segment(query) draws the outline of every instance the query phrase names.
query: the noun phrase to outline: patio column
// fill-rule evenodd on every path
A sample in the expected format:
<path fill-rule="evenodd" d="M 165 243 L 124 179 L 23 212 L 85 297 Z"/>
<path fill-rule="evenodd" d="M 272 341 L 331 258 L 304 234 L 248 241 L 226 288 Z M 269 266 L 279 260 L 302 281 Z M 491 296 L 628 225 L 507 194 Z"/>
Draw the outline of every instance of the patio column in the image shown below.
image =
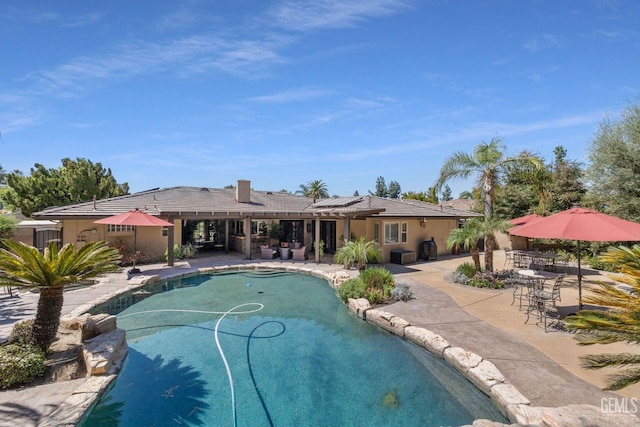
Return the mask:
<path fill-rule="evenodd" d="M 167 227 L 167 266 L 174 266 L 174 254 L 173 250 L 174 244 L 174 232 L 175 227 Z M 168 222 L 175 223 L 172 217 L 168 217 Z"/>
<path fill-rule="evenodd" d="M 225 244 L 224 242 L 225 253 L 228 253 L 229 251 L 229 219 L 225 219 Z"/>
<path fill-rule="evenodd" d="M 246 259 L 250 260 L 251 258 L 251 217 L 246 217 L 248 218 L 244 218 L 243 225 L 245 237 L 245 253 Z"/>
<path fill-rule="evenodd" d="M 319 252 L 320 244 L 320 218 L 319 216 L 315 218 L 315 230 L 314 243 L 315 253 L 314 257 L 316 263 L 320 263 L 320 250 Z"/>
<path fill-rule="evenodd" d="M 343 226 L 343 240 L 342 244 L 345 245 L 350 239 L 350 218 L 348 217 L 344 217 Z"/>

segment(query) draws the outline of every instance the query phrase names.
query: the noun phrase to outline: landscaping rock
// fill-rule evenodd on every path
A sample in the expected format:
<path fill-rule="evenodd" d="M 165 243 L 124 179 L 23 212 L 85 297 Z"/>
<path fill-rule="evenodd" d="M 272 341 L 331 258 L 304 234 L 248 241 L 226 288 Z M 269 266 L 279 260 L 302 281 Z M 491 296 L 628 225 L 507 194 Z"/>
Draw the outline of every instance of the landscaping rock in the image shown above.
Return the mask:
<path fill-rule="evenodd" d="M 529 405 L 532 403 L 510 383 L 503 383 L 501 384 L 497 384 L 491 388 L 490 397 L 496 408 L 506 417 L 511 421 L 517 422 L 516 416 L 521 408 L 518 407 L 521 405 Z M 526 423 L 529 424 L 537 424 L 535 423 Z"/>
<path fill-rule="evenodd" d="M 502 383 L 506 380 L 503 375 L 493 363 L 486 360 L 483 360 L 475 367 L 470 368 L 467 372 L 467 377 L 472 383 L 486 394 L 489 395 L 492 387 L 497 384 Z"/>
<path fill-rule="evenodd" d="M 410 325 L 407 321 L 391 313 L 380 310 L 374 309 L 366 312 L 367 321 L 375 324 L 392 333 L 401 337 L 404 337 L 404 329 Z"/>
<path fill-rule="evenodd" d="M 593 426 L 604 427 L 612 426 L 623 427 L 640 426 L 640 420 L 635 413 L 613 413 L 605 412 L 599 407 L 583 404 L 585 405 L 573 405 L 557 408 L 541 408 L 541 421 L 544 426 L 555 427 L 589 427 Z M 631 410 L 636 408 L 627 408 Z"/>
<path fill-rule="evenodd" d="M 80 316 L 84 321 L 80 323 L 80 325 L 82 332 L 82 342 L 86 341 L 98 335 L 112 331 L 116 329 L 116 316 L 105 314 L 97 314 L 99 315 L 87 316 Z"/>
<path fill-rule="evenodd" d="M 351 311 L 358 317 L 362 319 L 366 319 L 366 312 L 372 308 L 370 302 L 365 298 L 360 298 L 356 299 L 348 298 L 348 306 Z"/>
<path fill-rule="evenodd" d="M 410 341 L 419 346 L 425 349 L 434 355 L 440 358 L 444 357 L 443 353 L 445 349 L 450 347 L 450 343 L 441 336 L 427 329 L 413 326 L 407 326 L 404 330 L 405 337 Z"/>
<path fill-rule="evenodd" d="M 467 351 L 459 347 L 449 347 L 443 351 L 444 358 L 450 365 L 463 374 L 466 375 L 469 370 L 478 366 L 483 361 L 482 357 L 473 352 Z"/>
<path fill-rule="evenodd" d="M 83 351 L 83 356 L 88 372 L 92 375 L 101 375 L 118 371 L 127 353 L 128 349 L 126 341 L 126 335 L 125 330 L 117 329 L 108 333 L 97 336 L 86 342 Z"/>

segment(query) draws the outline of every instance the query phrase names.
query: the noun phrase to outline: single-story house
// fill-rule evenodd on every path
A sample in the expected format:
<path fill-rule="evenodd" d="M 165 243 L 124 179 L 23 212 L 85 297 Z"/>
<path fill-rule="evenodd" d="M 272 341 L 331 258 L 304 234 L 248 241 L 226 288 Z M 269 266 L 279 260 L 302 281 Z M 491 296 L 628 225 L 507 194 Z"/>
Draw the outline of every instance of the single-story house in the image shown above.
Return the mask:
<path fill-rule="evenodd" d="M 473 213 L 415 200 L 389 199 L 370 195 L 321 199 L 317 200 L 289 193 L 252 190 L 249 180 L 238 180 L 236 189 L 225 189 L 186 187 L 159 188 L 123 196 L 60 207 L 52 207 L 32 215 L 36 219 L 61 221 L 62 225 L 62 243 L 79 243 L 104 240 L 113 245 L 132 247 L 134 231 L 130 226 L 94 224 L 96 220 L 136 209 L 169 221 L 175 227 L 137 227 L 136 248 L 148 256 L 162 257 L 167 250 L 169 265 L 173 265 L 173 245 L 191 243 L 202 249 L 243 251 L 248 259 L 259 257 L 262 245 L 296 244 L 306 247 L 309 252 L 323 244 L 325 253 L 334 253 L 347 239 L 364 237 L 368 240 L 377 240 L 381 245 L 383 262 L 391 262 L 391 251 L 406 250 L 417 253 L 422 242 L 434 239 L 439 255 L 448 252 L 445 244 L 449 231 L 458 227 L 461 219 L 478 216 Z M 315 260 L 319 262 L 319 251 L 314 251 Z"/>
<path fill-rule="evenodd" d="M 62 225 L 59 221 L 51 220 L 35 220 L 27 218 L 19 212 L 10 214 L 18 221 L 17 226 L 13 234 L 13 240 L 15 240 L 30 245 L 42 250 L 52 241 L 60 241 Z"/>

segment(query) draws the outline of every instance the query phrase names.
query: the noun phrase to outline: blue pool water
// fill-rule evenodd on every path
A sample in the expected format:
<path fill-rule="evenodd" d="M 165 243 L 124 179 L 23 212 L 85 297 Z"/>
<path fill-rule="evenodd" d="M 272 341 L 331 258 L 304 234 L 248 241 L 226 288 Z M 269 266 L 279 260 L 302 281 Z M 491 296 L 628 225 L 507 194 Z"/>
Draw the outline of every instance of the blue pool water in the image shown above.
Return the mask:
<path fill-rule="evenodd" d="M 110 302 L 98 310 L 113 312 L 129 306 L 118 314 L 118 326 L 127 331 L 129 354 L 115 385 L 96 405 L 81 425 L 87 426 L 429 426 L 471 424 L 476 417 L 505 421 L 492 406 L 488 398 L 441 360 L 402 340 L 352 316 L 325 281 L 311 276 L 284 272 L 237 272 L 225 274 L 192 276 L 155 285 L 152 293 L 138 292 Z"/>

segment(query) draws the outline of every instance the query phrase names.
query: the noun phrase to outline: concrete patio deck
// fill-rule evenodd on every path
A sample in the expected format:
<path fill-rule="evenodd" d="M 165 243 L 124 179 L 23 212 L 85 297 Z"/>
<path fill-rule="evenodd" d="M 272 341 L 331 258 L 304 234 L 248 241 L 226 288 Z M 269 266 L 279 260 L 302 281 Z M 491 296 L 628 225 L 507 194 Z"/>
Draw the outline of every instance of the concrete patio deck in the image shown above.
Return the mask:
<path fill-rule="evenodd" d="M 533 321 L 524 325 L 525 315 L 516 305 L 511 305 L 512 289 L 494 290 L 473 288 L 448 282 L 447 275 L 463 262 L 471 260 L 468 256 L 442 257 L 439 261 L 421 262 L 409 265 L 386 265 L 396 276 L 396 281 L 410 285 L 414 295 L 413 300 L 387 305 L 383 309 L 406 320 L 414 326 L 423 327 L 443 336 L 454 345 L 474 352 L 493 362 L 511 384 L 517 387 L 534 405 L 555 407 L 565 405 L 586 403 L 600 407 L 602 397 L 640 397 L 640 384 L 629 387 L 618 393 L 603 392 L 601 388 L 605 383 L 606 372 L 586 370 L 580 367 L 579 357 L 585 354 L 607 352 L 638 352 L 635 348 L 622 344 L 603 346 L 578 346 L 572 334 L 556 329 L 550 329 L 548 333 Z M 64 383 L 0 392 L 0 425 L 38 425 L 84 381 L 80 379 Z M 344 271 L 340 265 L 325 263 L 280 261 L 242 260 L 242 255 L 219 255 L 180 262 L 171 268 L 159 265 L 139 266 L 144 274 L 171 277 L 218 265 L 268 263 L 283 267 L 295 264 L 329 272 Z M 7 337 L 14 322 L 34 315 L 38 295 L 22 292 L 17 299 L 0 294 L 0 341 Z M 94 286 L 65 293 L 64 314 L 115 290 L 128 286 L 126 272 L 109 275 Z M 562 301 L 558 306 L 563 313 L 575 312 L 577 308 L 577 292 L 574 276 L 569 275 L 562 290 Z M 586 293 L 595 280 L 607 278 L 586 270 L 583 285 Z M 504 253 L 498 250 L 495 254 L 495 267 L 500 270 L 504 262 Z"/>

